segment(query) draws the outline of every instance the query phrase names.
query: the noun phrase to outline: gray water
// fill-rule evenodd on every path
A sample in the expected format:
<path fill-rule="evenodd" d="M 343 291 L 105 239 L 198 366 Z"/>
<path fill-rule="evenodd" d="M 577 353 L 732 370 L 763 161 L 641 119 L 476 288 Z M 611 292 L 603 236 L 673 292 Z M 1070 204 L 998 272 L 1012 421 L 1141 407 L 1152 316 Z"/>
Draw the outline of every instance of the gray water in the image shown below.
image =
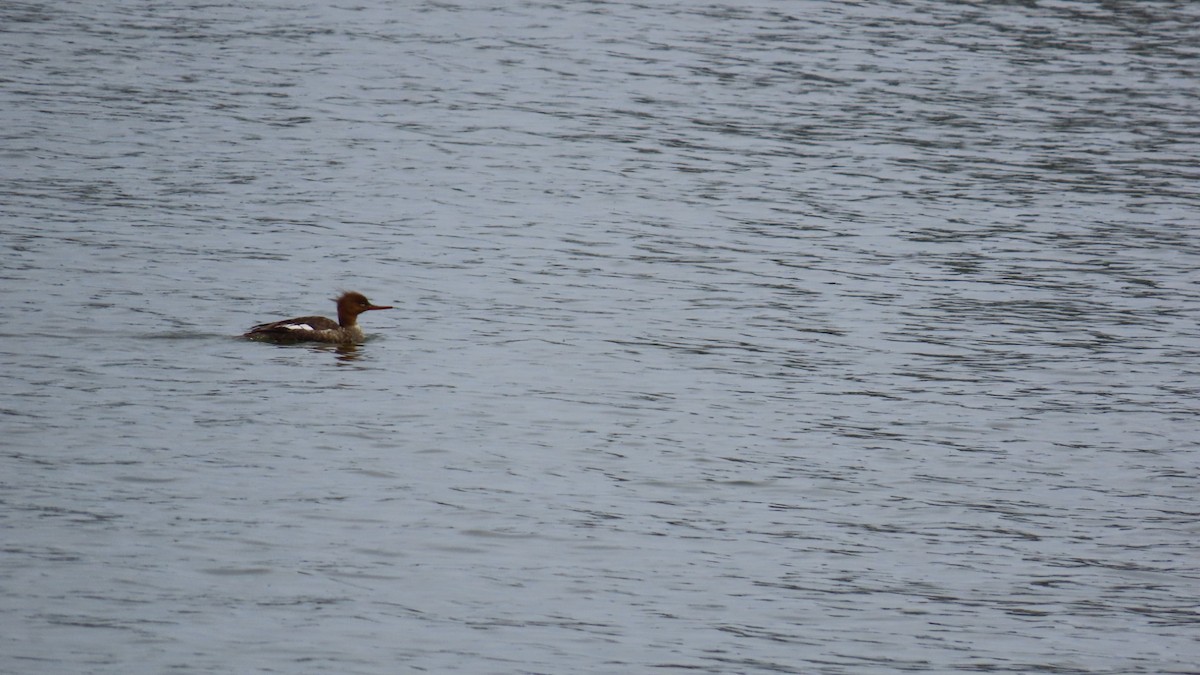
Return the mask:
<path fill-rule="evenodd" d="M 1200 673 L 1200 273 L 1200 2 L 843 2 L 213 3 L 81 1 L 0 4 L 0 439 L 0 671 L 7 673 L 859 673 L 931 672 Z M 369 342 L 356 348 L 280 347 L 235 339 L 258 322 L 332 310 L 338 290 L 356 290 L 397 310 L 363 315 Z"/>

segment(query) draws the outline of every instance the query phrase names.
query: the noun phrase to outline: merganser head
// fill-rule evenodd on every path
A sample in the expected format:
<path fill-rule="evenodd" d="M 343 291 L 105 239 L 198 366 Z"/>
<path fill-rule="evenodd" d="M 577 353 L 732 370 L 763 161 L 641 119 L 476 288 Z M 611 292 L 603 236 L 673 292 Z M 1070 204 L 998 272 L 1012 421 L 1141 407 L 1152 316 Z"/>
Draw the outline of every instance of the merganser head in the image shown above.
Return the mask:
<path fill-rule="evenodd" d="M 345 327 L 356 325 L 358 315 L 366 311 L 392 309 L 392 306 L 374 306 L 362 293 L 352 292 L 346 292 L 337 299 L 338 319 L 340 326 Z"/>

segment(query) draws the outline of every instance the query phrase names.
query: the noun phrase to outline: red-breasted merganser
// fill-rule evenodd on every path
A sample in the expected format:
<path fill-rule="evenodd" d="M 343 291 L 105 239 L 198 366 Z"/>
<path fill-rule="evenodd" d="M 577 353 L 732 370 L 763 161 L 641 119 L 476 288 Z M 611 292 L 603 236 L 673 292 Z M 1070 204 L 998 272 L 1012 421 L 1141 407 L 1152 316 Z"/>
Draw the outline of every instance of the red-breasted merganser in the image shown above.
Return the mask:
<path fill-rule="evenodd" d="M 319 342 L 349 344 L 362 342 L 365 334 L 357 324 L 357 316 L 365 311 L 393 309 L 391 306 L 375 306 L 362 294 L 355 292 L 348 292 L 337 298 L 338 322 L 319 316 L 307 316 L 257 325 L 251 328 L 243 337 L 255 340 L 278 343 Z"/>

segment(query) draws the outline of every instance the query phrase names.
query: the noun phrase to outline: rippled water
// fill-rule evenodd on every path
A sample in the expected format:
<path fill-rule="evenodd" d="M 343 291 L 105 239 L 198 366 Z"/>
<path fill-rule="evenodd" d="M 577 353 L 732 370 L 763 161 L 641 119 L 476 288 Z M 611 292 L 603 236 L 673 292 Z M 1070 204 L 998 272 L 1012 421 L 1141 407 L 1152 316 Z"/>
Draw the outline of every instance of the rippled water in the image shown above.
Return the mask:
<path fill-rule="evenodd" d="M 108 1 L 0 4 L 0 270 L 6 302 L 0 303 L 0 672 L 585 673 L 1194 672 L 1200 657 L 1200 428 L 1200 245 L 1194 233 L 1200 218 L 1200 4 L 1179 2 L 575 3 L 120 3 Z M 233 339 L 255 322 L 332 310 L 341 288 L 399 308 L 363 316 L 370 340 L 359 348 L 277 347 Z"/>

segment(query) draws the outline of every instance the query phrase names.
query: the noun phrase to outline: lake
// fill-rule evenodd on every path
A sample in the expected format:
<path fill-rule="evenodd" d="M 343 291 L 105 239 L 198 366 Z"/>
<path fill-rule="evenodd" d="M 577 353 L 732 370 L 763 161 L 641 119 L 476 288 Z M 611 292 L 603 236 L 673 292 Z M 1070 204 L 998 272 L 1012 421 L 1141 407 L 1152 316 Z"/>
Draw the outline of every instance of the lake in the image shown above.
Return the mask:
<path fill-rule="evenodd" d="M 1175 2 L 593 2 L 68 2 L 0 4 L 0 334 L 0 671 L 15 673 L 895 673 L 899 672 L 1190 673 L 1200 664 L 1200 169 L 1200 4 Z M 364 345 L 273 346 L 237 339 L 254 323 L 332 312 L 343 289 L 397 308 L 363 315 Z"/>

